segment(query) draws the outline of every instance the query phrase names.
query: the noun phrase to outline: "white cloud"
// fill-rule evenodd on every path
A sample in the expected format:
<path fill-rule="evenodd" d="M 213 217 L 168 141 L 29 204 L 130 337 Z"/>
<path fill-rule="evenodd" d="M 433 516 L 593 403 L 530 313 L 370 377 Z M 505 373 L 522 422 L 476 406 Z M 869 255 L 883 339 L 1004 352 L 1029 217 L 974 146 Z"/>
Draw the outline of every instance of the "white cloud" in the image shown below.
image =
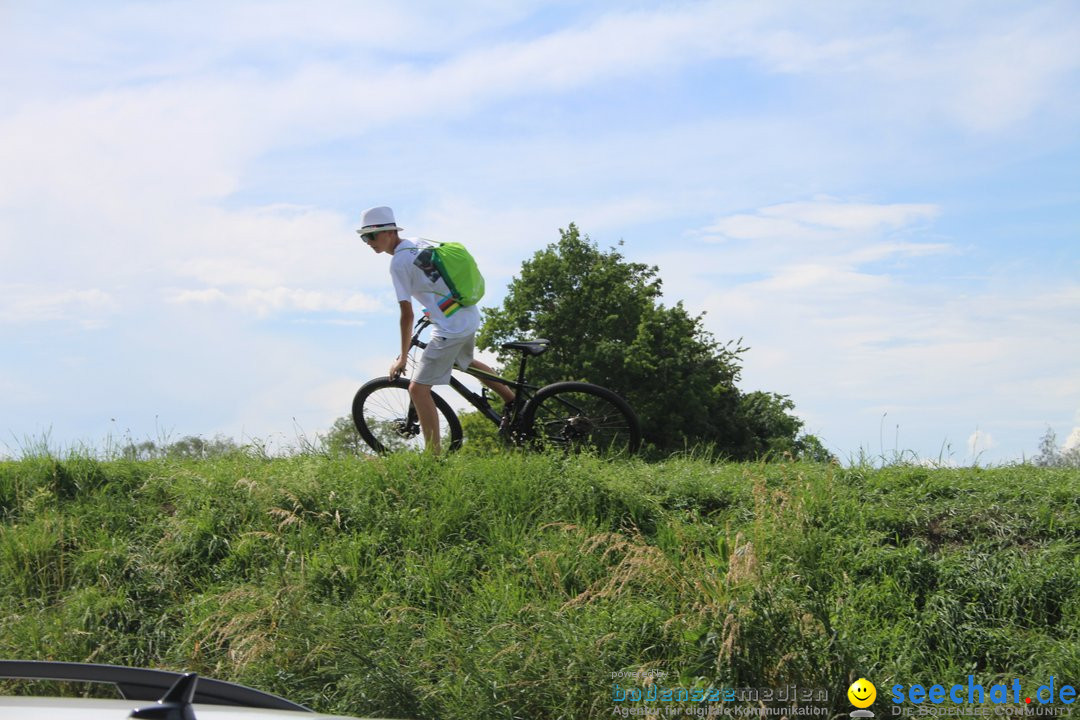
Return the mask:
<path fill-rule="evenodd" d="M 940 208 L 932 204 L 876 204 L 838 201 L 826 199 L 785 203 L 765 207 L 752 213 L 741 213 L 724 217 L 699 231 L 703 239 L 710 241 L 737 240 L 792 240 L 815 241 L 841 237 L 859 237 L 909 226 L 917 222 L 932 220 L 940 214 Z M 891 245 L 902 251 L 909 246 Z"/>
<path fill-rule="evenodd" d="M 892 258 L 918 258 L 931 255 L 938 255 L 957 252 L 952 245 L 945 243 L 915 242 L 875 242 L 858 248 L 845 255 L 845 260 L 853 264 L 862 264 L 876 262 Z"/>
<path fill-rule="evenodd" d="M 387 52 L 403 58 L 416 48 L 437 54 L 480 43 L 488 33 L 500 31 L 532 12 L 535 2 L 498 3 L 485 0 L 464 0 L 452 4 L 415 0 L 409 3 L 373 1 L 319 0 L 301 5 L 292 2 L 268 0 L 221 3 L 194 0 L 185 3 L 63 5 L 47 2 L 20 5 L 0 5 L 5 14 L 0 27 L 0 58 L 17 60 L 30 55 L 42 61 L 6 78 L 2 71 L 10 66 L 0 62 L 0 78 L 14 84 L 31 77 L 19 90 L 28 93 L 47 91 L 49 83 L 76 90 L 100 85 L 102 75 L 107 75 L 111 84 L 136 84 L 222 73 L 222 69 L 241 69 L 251 77 L 275 73 L 296 63 L 297 57 L 334 57 L 369 68 L 373 57 Z"/>
<path fill-rule="evenodd" d="M 120 307 L 110 293 L 96 288 L 79 290 L 50 288 L 37 286 L 16 285 L 12 286 L 0 286 L 0 324 L 27 325 L 52 321 L 77 321 L 86 328 L 96 328 Z"/>
<path fill-rule="evenodd" d="M 585 87 L 614 79 L 669 73 L 677 68 L 718 59 L 751 59 L 766 72 L 828 78 L 839 76 L 860 93 L 882 87 L 898 103 L 920 108 L 912 115 L 945 114 L 978 129 L 1014 124 L 1052 97 L 1080 62 L 1075 24 L 1062 20 L 1062 7 L 968 22 L 962 40 L 949 33 L 954 19 L 939 10 L 908 9 L 901 32 L 895 18 L 834 14 L 826 20 L 817 9 L 801 10 L 782 4 L 735 5 L 705 2 L 650 10 L 582 14 L 584 18 L 543 34 L 507 33 L 504 28 L 530 12 L 525 4 L 503 9 L 486 2 L 444 13 L 439 5 L 407 7 L 316 3 L 301 10 L 288 3 L 199 4 L 105 13 L 79 12 L 66 36 L 67 54 L 98 60 L 96 67 L 126 80 L 133 91 L 167 105 L 166 127 L 197 127 L 211 121 L 194 110 L 215 106 L 214 126 L 239 120 L 236 146 L 249 146 L 246 135 L 283 137 L 280 133 L 344 132 L 425 114 L 470 111 L 492 99 Z M 40 43 L 21 52 L 67 57 Z M 138 106 L 99 108 L 138 117 Z M 127 126 L 137 134 L 163 125 L 140 122 Z M 130 89 L 103 95 L 122 104 Z M 380 114 L 367 113 L 373 98 L 379 98 Z M 336 49 L 337 53 L 311 53 L 311 46 Z M 414 61 L 408 49 L 424 48 L 427 52 Z M 514 37 L 494 44 L 491 37 Z M 172 102 L 186 97 L 202 102 Z M 234 59 L 251 58 L 247 67 Z"/>
<path fill-rule="evenodd" d="M 968 454 L 971 458 L 976 459 L 982 454 L 994 448 L 996 444 L 991 434 L 977 430 L 969 436 L 967 442 Z"/>
<path fill-rule="evenodd" d="M 1072 293 L 1017 284 L 1017 278 L 1002 277 L 976 292 L 955 293 L 942 281 L 915 286 L 901 279 L 879 280 L 878 286 L 832 283 L 825 274 L 820 283 L 778 289 L 775 283 L 740 284 L 691 306 L 709 308 L 705 325 L 721 338 L 742 336 L 752 349 L 744 358 L 744 386 L 790 393 L 800 413 L 811 420 L 832 416 L 822 435 L 837 446 L 850 449 L 861 444 L 876 445 L 875 418 L 887 409 L 914 447 L 931 447 L 969 435 L 962 430 L 975 422 L 994 425 L 996 445 L 979 447 L 1017 457 L 1028 447 L 1016 441 L 1035 444 L 1039 421 L 1049 404 L 1077 397 L 1080 389 L 1072 360 L 1080 351 L 1080 335 L 1060 332 L 1080 311 L 1080 304 L 1055 304 L 1049 299 Z M 1004 447 L 999 436 L 1008 430 L 1013 442 Z"/>
<path fill-rule="evenodd" d="M 361 293 L 330 293 L 283 287 L 275 287 L 267 289 L 251 289 L 231 293 L 215 288 L 201 290 L 176 292 L 170 299 L 177 304 L 225 304 L 262 317 L 279 312 L 316 312 L 367 313 L 385 309 L 385 305 L 372 296 Z"/>
<path fill-rule="evenodd" d="M 945 60 L 955 71 L 943 90 L 950 88 L 955 91 L 951 96 L 942 93 L 942 101 L 946 110 L 966 127 L 981 132 L 997 132 L 1015 125 L 1029 117 L 1042 106 L 1054 101 L 1062 82 L 1080 68 L 1080 31 L 1075 18 L 1063 17 L 1060 12 L 1065 6 L 1049 6 L 1030 10 L 1015 18 L 993 20 L 985 31 L 973 36 L 963 45 L 951 47 L 937 57 L 925 58 L 920 66 L 931 84 L 938 68 L 932 66 L 932 60 Z"/>
<path fill-rule="evenodd" d="M 752 284 L 756 291 L 774 297 L 781 295 L 797 295 L 811 291 L 818 298 L 827 295 L 834 298 L 883 291 L 889 283 L 886 277 L 851 271 L 825 264 L 807 263 L 779 267 L 772 277 Z"/>
<path fill-rule="evenodd" d="M 337 286 L 361 284 L 382 278 L 386 271 L 359 239 L 351 222 L 338 213 L 313 208 L 276 205 L 241 209 L 200 208 L 175 226 L 162 230 L 157 251 L 165 255 L 178 277 L 209 285 L 266 289 L 282 286 Z"/>
<path fill-rule="evenodd" d="M 868 93 L 921 122 L 946 121 L 976 132 L 1003 131 L 1028 118 L 1042 106 L 1056 101 L 1063 85 L 1080 66 L 1080 34 L 1073 10 L 1064 5 L 983 18 L 964 17 L 965 34 L 952 33 L 956 19 L 936 6 L 929 11 L 911 7 L 903 22 L 888 16 L 833 15 L 826 20 L 817 8 L 797 9 L 785 4 L 732 5 L 716 3 L 701 3 L 660 10 L 608 14 L 589 25 L 572 27 L 543 36 L 472 52 L 449 61 L 425 77 L 397 76 L 395 86 L 423 88 L 418 96 L 451 103 L 511 93 L 564 90 L 641 72 L 656 73 L 685 65 L 719 59 L 751 59 L 766 72 L 843 79 L 865 99 Z"/>
<path fill-rule="evenodd" d="M 864 233 L 906 226 L 918 221 L 932 219 L 941 212 L 937 206 L 929 204 L 904 204 L 900 203 L 886 204 L 846 203 L 824 200 L 825 201 L 787 203 L 764 208 L 759 212 L 764 216 L 787 217 L 803 224 L 857 233 Z"/>
<path fill-rule="evenodd" d="M 622 76 L 698 62 L 710 57 L 757 57 L 776 72 L 852 72 L 850 62 L 886 46 L 913 55 L 912 37 L 887 35 L 880 41 L 837 42 L 847 21 L 831 26 L 813 20 L 797 32 L 784 27 L 786 13 L 773 6 L 738 9 L 707 3 L 671 9 L 610 14 L 547 34 L 437 58 L 428 65 L 400 63 L 362 73 L 347 63 L 310 63 L 290 55 L 279 75 L 231 69 L 215 74 L 164 75 L 164 82 L 124 85 L 84 96 L 19 105 L 0 124 L 0 158 L 13 171 L 0 180 L 0 196 L 50 215 L 56 234 L 91 228 L 92 242 L 66 249 L 77 267 L 118 267 L 148 254 L 143 246 L 171 235 L 167 225 L 181 217 L 187 231 L 180 242 L 236 237 L 235 213 L 220 213 L 213 226 L 194 227 L 188 216 L 236 190 L 250 161 L 274 146 L 359 132 L 403 118 L 468 111 L 493 98 L 584 86 Z M 926 205 L 871 205 L 819 202 L 783 204 L 721 218 L 710 231 L 731 238 L 802 237 L 805 241 L 907 225 L 913 216 L 930 219 L 937 210 Z M 406 23 L 435 27 L 389 6 L 370 13 L 347 13 L 342 5 L 325 14 L 244 5 L 223 12 L 207 6 L 178 20 L 180 36 L 203 13 L 227 12 L 234 22 L 209 26 L 239 28 L 235 34 L 211 33 L 216 42 L 243 47 L 280 36 L 342 43 L 354 35 L 353 24 L 376 33 Z M 213 285 L 231 280 L 263 288 L 288 282 L 281 274 L 282 258 L 260 264 L 256 255 L 225 251 L 178 259 L 178 271 Z M 640 193 L 611 200 L 632 210 L 618 213 L 622 221 L 670 212 L 671 197 L 650 212 Z M 590 213 L 606 223 L 593 198 L 559 214 L 557 225 Z M 139 28 L 161 22 L 161 17 L 130 11 L 120 25 Z M 882 254 L 912 252 L 912 247 L 893 243 L 876 250 Z M 471 33 L 491 24 L 478 15 L 465 23 Z M 367 112 L 372 97 L 380 98 L 381 113 Z M 42 240 L 54 246 L 67 242 L 57 235 Z"/>

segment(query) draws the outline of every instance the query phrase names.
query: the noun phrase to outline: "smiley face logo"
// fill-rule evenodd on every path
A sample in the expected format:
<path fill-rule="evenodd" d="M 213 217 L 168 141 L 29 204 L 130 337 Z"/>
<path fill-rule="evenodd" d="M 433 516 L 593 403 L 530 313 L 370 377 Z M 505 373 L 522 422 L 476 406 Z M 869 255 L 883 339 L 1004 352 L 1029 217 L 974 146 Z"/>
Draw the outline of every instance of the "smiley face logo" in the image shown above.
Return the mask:
<path fill-rule="evenodd" d="M 874 685 L 864 678 L 860 678 L 849 687 L 847 694 L 850 702 L 857 708 L 867 708 L 876 700 L 876 689 Z"/>

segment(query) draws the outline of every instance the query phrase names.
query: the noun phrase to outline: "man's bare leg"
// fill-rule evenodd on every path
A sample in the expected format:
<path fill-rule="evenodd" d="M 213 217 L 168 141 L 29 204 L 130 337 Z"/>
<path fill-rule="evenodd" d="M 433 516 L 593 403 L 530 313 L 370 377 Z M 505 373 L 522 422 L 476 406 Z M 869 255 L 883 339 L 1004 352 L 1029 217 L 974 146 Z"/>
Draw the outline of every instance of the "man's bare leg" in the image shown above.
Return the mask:
<path fill-rule="evenodd" d="M 414 381 L 409 384 L 409 393 L 416 411 L 424 437 L 426 450 L 438 455 L 441 451 L 441 443 L 438 413 L 432 393 L 432 386 L 418 383 Z"/>
<path fill-rule="evenodd" d="M 486 386 L 491 389 L 499 395 L 505 403 L 509 404 L 513 402 L 515 397 L 514 391 L 508 386 L 502 383 L 488 380 L 484 378 L 477 378 Z M 469 366 L 491 374 L 496 374 L 492 368 L 484 363 L 474 359 Z"/>

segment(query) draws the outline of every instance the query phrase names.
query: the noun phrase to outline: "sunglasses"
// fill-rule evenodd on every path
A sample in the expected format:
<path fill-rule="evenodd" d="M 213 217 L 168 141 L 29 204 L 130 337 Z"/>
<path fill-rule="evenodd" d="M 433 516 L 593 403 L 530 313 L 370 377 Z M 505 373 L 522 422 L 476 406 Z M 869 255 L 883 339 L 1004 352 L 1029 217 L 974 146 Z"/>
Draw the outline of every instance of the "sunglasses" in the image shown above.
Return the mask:
<path fill-rule="evenodd" d="M 362 240 L 366 243 L 370 245 L 375 241 L 377 233 L 372 232 L 370 233 L 360 233 Z"/>

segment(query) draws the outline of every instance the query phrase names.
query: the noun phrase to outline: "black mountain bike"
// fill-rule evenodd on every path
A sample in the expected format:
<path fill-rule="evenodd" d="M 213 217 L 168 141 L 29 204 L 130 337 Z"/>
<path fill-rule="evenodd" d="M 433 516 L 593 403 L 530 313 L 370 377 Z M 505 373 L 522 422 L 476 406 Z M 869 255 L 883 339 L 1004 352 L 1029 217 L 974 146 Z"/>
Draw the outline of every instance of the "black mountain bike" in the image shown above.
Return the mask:
<path fill-rule="evenodd" d="M 539 387 L 525 382 L 526 359 L 538 356 L 549 348 L 549 340 L 536 339 L 506 343 L 501 348 L 521 352 L 521 357 L 516 381 L 472 368 L 461 372 L 507 385 L 515 391 L 515 400 L 508 410 L 507 423 L 490 402 L 487 387 L 478 394 L 467 387 L 456 377 L 451 377 L 450 387 L 499 428 L 499 434 L 505 443 L 534 449 L 561 448 L 570 450 L 591 449 L 603 453 L 631 453 L 637 449 L 641 439 L 638 419 L 628 403 L 614 391 L 586 382 L 559 382 Z M 408 392 L 409 380 L 402 377 L 393 380 L 385 376 L 368 381 L 356 393 L 352 406 L 353 421 L 361 437 L 376 452 L 383 453 L 405 449 L 423 449 L 424 441 L 417 415 Z M 462 426 L 455 411 L 445 399 L 433 392 L 444 446 L 452 451 L 460 448 L 463 442 Z M 418 338 L 430 322 L 423 317 L 417 322 L 411 345 L 422 349 L 427 345 Z"/>

